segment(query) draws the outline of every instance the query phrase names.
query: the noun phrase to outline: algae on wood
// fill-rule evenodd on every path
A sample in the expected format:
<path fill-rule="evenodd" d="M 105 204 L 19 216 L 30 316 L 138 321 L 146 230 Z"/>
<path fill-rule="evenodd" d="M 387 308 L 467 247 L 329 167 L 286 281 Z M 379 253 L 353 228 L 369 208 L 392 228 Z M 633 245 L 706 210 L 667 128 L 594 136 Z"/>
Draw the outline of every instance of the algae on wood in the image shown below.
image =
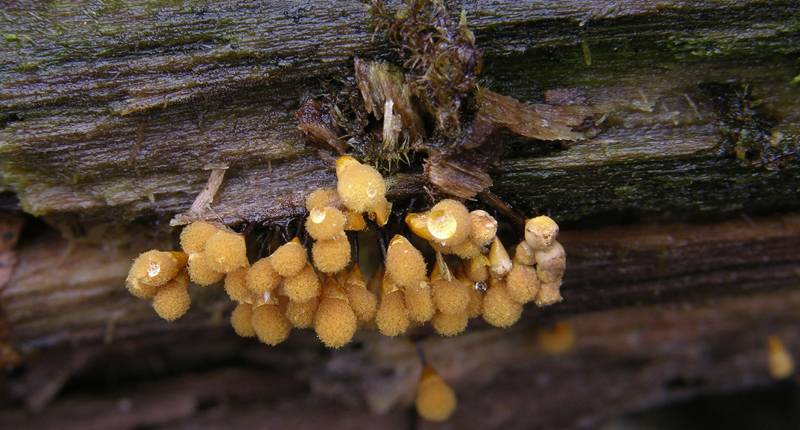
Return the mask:
<path fill-rule="evenodd" d="M 157 2 L 101 3 L 74 1 L 10 5 L 2 16 L 7 37 L 0 56 L 0 157 L 4 187 L 17 193 L 25 210 L 37 215 L 79 214 L 83 217 L 129 219 L 184 211 L 206 182 L 205 164 L 230 165 L 229 178 L 220 190 L 214 212 L 227 223 L 278 218 L 298 213 L 302 193 L 333 182 L 331 173 L 309 171 L 325 165 L 303 145 L 293 113 L 310 96 L 323 94 L 320 78 L 353 75 L 353 58 L 391 57 L 389 45 L 367 27 L 363 5 L 357 2 L 290 3 L 232 2 L 161 4 Z M 665 157 L 677 166 L 658 178 L 676 191 L 698 176 L 682 173 L 680 166 L 712 167 L 716 162 L 727 163 L 727 156 L 706 154 L 722 139 L 714 130 L 714 116 L 697 86 L 706 81 L 749 83 L 754 97 L 786 128 L 795 129 L 799 118 L 794 78 L 800 42 L 789 18 L 797 14 L 791 3 L 662 1 L 658 3 L 573 1 L 553 3 L 479 2 L 464 6 L 468 23 L 484 56 L 485 85 L 491 90 L 525 101 L 540 101 L 542 89 L 574 86 L 586 91 L 589 104 L 606 106 L 610 112 L 601 125 L 606 130 L 594 138 L 542 160 L 533 153 L 519 155 L 547 175 L 567 174 L 573 184 L 586 173 L 557 167 L 577 150 L 615 153 L 633 143 L 644 149 L 621 162 L 599 160 L 617 173 L 594 178 L 600 187 L 622 191 L 603 195 L 604 206 L 589 194 L 569 196 L 582 211 L 565 208 L 564 217 L 574 218 L 631 206 L 625 190 L 636 170 L 647 170 L 654 154 L 649 149 L 696 143 Z M 756 199 L 720 186 L 701 196 L 684 193 L 657 196 L 648 207 L 716 211 L 782 203 L 797 174 L 790 170 L 769 176 L 779 191 Z M 563 199 L 522 193 L 526 204 L 558 209 Z M 507 171 L 515 184 L 534 178 L 514 175 L 520 165 L 503 163 L 495 172 L 500 179 Z M 520 187 L 506 182 L 492 191 L 501 196 L 519 196 Z M 761 177 L 750 178 L 744 168 L 735 179 L 745 187 L 763 182 Z M 554 162 L 552 172 L 538 164 Z"/>

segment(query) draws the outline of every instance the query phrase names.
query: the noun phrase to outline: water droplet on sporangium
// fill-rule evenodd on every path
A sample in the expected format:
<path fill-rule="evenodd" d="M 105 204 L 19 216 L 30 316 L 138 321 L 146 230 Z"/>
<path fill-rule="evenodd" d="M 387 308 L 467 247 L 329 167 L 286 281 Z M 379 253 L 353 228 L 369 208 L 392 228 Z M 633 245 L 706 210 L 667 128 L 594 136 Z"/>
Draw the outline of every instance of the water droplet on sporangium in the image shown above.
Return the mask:
<path fill-rule="evenodd" d="M 366 189 L 366 194 L 369 198 L 373 198 L 378 194 L 378 190 L 375 188 L 371 187 Z"/>
<path fill-rule="evenodd" d="M 317 224 L 321 223 L 325 220 L 326 216 L 325 210 L 315 209 L 313 210 L 312 210 L 309 216 L 312 222 Z"/>
<path fill-rule="evenodd" d="M 147 273 L 149 277 L 153 277 L 157 276 L 160 272 L 160 264 L 159 264 L 155 262 L 151 262 L 148 266 Z"/>
<path fill-rule="evenodd" d="M 444 210 L 438 210 L 431 212 L 428 218 L 427 223 L 428 230 L 431 235 L 440 240 L 445 240 L 451 238 L 455 233 L 457 229 L 457 220 L 453 215 Z"/>

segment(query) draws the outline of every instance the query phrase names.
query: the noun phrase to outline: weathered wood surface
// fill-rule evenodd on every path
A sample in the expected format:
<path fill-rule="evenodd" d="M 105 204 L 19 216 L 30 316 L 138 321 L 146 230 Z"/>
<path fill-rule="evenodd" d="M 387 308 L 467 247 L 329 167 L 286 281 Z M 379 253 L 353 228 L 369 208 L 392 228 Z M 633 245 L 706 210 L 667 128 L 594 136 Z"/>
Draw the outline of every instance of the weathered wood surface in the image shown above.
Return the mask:
<path fill-rule="evenodd" d="M 772 384 L 766 368 L 766 337 L 778 334 L 797 357 L 800 341 L 794 328 L 800 321 L 800 247 L 800 218 L 794 215 L 700 225 L 675 224 L 600 228 L 562 233 L 561 239 L 570 254 L 561 303 L 543 311 L 528 307 L 520 323 L 508 330 L 493 329 L 476 319 L 466 334 L 454 338 L 428 337 L 422 342 L 428 359 L 457 390 L 462 405 L 448 426 L 455 428 L 592 428 L 618 413 L 693 395 Z M 287 343 L 274 348 L 235 336 L 226 319 L 231 303 L 220 286 L 193 290 L 193 310 L 175 324 L 160 321 L 147 303 L 129 296 L 122 281 L 135 251 L 98 245 L 77 246 L 49 235 L 25 241 L 17 253 L 20 263 L 0 296 L 12 331 L 9 341 L 30 369 L 10 381 L 10 396 L 38 413 L 0 408 L 0 421 L 56 428 L 91 425 L 121 429 L 147 425 L 164 428 L 235 425 L 253 429 L 271 416 L 313 427 L 315 421 L 301 419 L 303 408 L 314 408 L 334 428 L 347 428 L 356 420 L 399 425 L 416 419 L 406 413 L 420 366 L 413 342 L 407 338 L 391 339 L 363 330 L 353 344 L 333 353 L 325 349 L 310 330 L 294 330 Z M 566 355 L 549 356 L 539 348 L 535 331 L 556 321 L 567 321 L 576 330 L 576 346 Z M 241 377 L 253 381 L 246 391 L 240 390 Z M 200 371 L 194 378 L 169 376 Z M 69 386 L 95 387 L 73 392 Z M 209 394 L 205 383 L 218 387 Z"/>
<path fill-rule="evenodd" d="M 421 368 L 414 344 L 404 339 L 388 339 L 368 334 L 358 336 L 363 347 L 350 347 L 327 354 L 309 331 L 294 333 L 287 344 L 276 349 L 233 336 L 228 329 L 185 330 L 170 335 L 150 333 L 103 347 L 56 349 L 30 360 L 30 366 L 40 371 L 12 381 L 11 388 L 39 413 L 7 408 L 0 410 L 0 421 L 14 427 L 131 429 L 145 425 L 157 429 L 196 428 L 263 428 L 265 424 L 317 429 L 321 422 L 331 429 L 351 428 L 358 422 L 389 428 L 458 428 L 469 429 L 534 428 L 538 429 L 591 428 L 620 413 L 702 394 L 774 385 L 767 371 L 766 336 L 779 335 L 797 357 L 800 294 L 794 289 L 691 303 L 649 305 L 580 314 L 565 319 L 576 331 L 576 343 L 569 353 L 554 356 L 544 353 L 535 335 L 542 322 L 528 320 L 508 330 L 474 330 L 453 339 L 432 338 L 423 342 L 427 357 L 458 392 L 460 405 L 452 419 L 442 426 L 416 420 L 408 407 Z M 67 389 L 47 406 L 42 406 L 56 388 L 42 382 L 71 380 L 73 385 L 90 388 Z M 192 376 L 165 377 L 190 371 Z"/>
<path fill-rule="evenodd" d="M 84 217 L 129 219 L 184 211 L 206 182 L 208 163 L 231 166 L 214 208 L 216 215 L 228 222 L 277 218 L 299 213 L 303 194 L 316 187 L 333 183 L 331 168 L 304 147 L 293 113 L 307 97 L 323 94 L 320 78 L 351 75 L 353 57 L 392 57 L 390 44 L 367 27 L 364 6 L 358 2 L 225 2 L 162 5 L 157 2 L 110 3 L 73 1 L 53 3 L 10 2 L 2 16 L 6 41 L 0 49 L 0 150 L 3 184 L 17 193 L 25 210 L 37 215 L 79 214 Z M 791 56 L 800 50 L 800 42 L 789 17 L 798 14 L 792 2 L 603 2 L 577 1 L 563 2 L 472 2 L 464 7 L 478 46 L 484 51 L 486 86 L 524 101 L 540 101 L 542 89 L 573 86 L 586 91 L 588 101 L 608 112 L 603 133 L 573 148 L 537 157 L 536 145 L 513 149 L 495 172 L 495 194 L 556 210 L 564 220 L 629 208 L 702 212 L 765 211 L 773 205 L 798 206 L 789 202 L 799 175 L 796 165 L 778 172 L 751 169 L 711 150 L 722 140 L 713 127 L 715 116 L 696 85 L 706 81 L 750 83 L 753 94 L 779 122 L 776 129 L 796 129 L 800 109 L 792 79 L 798 70 Z M 394 195 L 417 194 L 420 188 L 395 187 Z"/>
<path fill-rule="evenodd" d="M 273 348 L 235 337 L 226 320 L 231 306 L 221 288 L 193 289 L 193 310 L 175 324 L 159 321 L 147 303 L 127 295 L 122 281 L 132 258 L 146 248 L 175 246 L 165 221 L 188 208 L 207 181 L 209 163 L 230 166 L 209 216 L 229 222 L 275 220 L 297 215 L 307 191 L 335 180 L 330 166 L 303 144 L 293 112 L 310 96 L 322 94 L 322 79 L 351 74 L 353 57 L 397 59 L 387 41 L 367 28 L 363 5 L 358 2 L 32 2 L 8 2 L 0 14 L 5 41 L 0 50 L 0 174 L 4 190 L 16 193 L 25 212 L 48 217 L 69 240 L 31 220 L 16 249 L 21 223 L 18 214 L 7 217 L 0 245 L 0 299 L 4 313 L 0 327 L 0 363 L 16 365 L 0 395 L 0 428 L 262 428 L 266 424 L 296 428 L 375 426 L 383 428 L 435 427 L 406 412 L 420 364 L 408 339 L 387 340 L 366 331 L 353 346 L 334 352 L 325 350 L 310 331 L 295 331 L 286 344 Z M 796 134 L 800 117 L 797 94 L 798 10 L 793 1 L 578 1 L 480 1 L 462 5 L 484 56 L 485 85 L 491 90 L 528 102 L 541 102 L 543 89 L 578 87 L 599 110 L 600 134 L 564 149 L 521 140 L 507 142 L 503 158 L 492 171 L 493 193 L 516 207 L 548 209 L 564 227 L 561 239 L 569 256 L 562 303 L 544 310 L 527 309 L 521 323 L 509 330 L 495 330 L 475 321 L 466 334 L 450 340 L 432 336 L 423 341 L 428 359 L 456 389 L 461 403 L 448 428 L 586 428 L 621 412 L 704 393 L 768 386 L 765 337 L 777 334 L 799 358 L 800 221 L 800 166 L 796 161 L 776 170 L 750 167 L 717 149 L 722 139 L 714 110 L 697 85 L 703 82 L 744 82 L 776 123 L 774 131 Z M 567 355 L 549 356 L 537 345 L 536 329 L 564 319 L 575 328 L 578 343 Z M 418 164 L 396 175 L 390 199 L 424 194 Z"/>
<path fill-rule="evenodd" d="M 640 304 L 724 297 L 796 286 L 800 277 L 800 217 L 795 214 L 781 217 L 731 221 L 707 225 L 670 224 L 662 225 L 622 226 L 563 232 L 559 239 L 568 251 L 568 267 L 562 288 L 565 302 L 543 310 L 531 307 L 527 312 L 534 320 L 540 315 L 565 315 Z M 147 302 L 131 296 L 124 288 L 124 280 L 132 260 L 139 252 L 149 248 L 169 249 L 173 242 L 167 237 L 152 240 L 137 250 L 127 243 L 95 245 L 79 244 L 59 238 L 57 233 L 52 232 L 21 243 L 16 256 L 19 262 L 0 296 L 16 345 L 34 347 L 65 343 L 79 339 L 91 342 L 115 338 L 120 332 L 134 334 L 149 330 L 183 330 L 196 325 L 226 324 L 227 313 L 233 306 L 221 286 L 194 289 L 195 304 L 189 315 L 172 324 L 161 321 Z M 365 260 L 375 253 L 376 243 L 362 240 L 362 254 Z"/>

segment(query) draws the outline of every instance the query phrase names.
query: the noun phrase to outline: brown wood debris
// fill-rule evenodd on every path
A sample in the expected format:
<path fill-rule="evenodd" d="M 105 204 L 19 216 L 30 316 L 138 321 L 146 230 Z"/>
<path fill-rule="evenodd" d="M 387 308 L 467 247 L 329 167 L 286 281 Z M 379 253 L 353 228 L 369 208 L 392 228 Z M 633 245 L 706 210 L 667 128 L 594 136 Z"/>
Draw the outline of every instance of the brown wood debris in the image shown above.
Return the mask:
<path fill-rule="evenodd" d="M 375 116 L 377 120 L 387 119 L 397 114 L 400 118 L 401 131 L 399 136 L 395 137 L 396 143 L 391 146 L 387 140 L 389 137 L 384 132 L 383 145 L 386 150 L 401 152 L 405 149 L 415 146 L 426 137 L 425 124 L 419 113 L 419 108 L 414 101 L 412 94 L 403 74 L 399 70 L 394 70 L 385 62 L 370 62 L 355 58 L 355 77 L 367 112 Z M 391 110 L 386 109 L 388 102 L 391 102 Z"/>
<path fill-rule="evenodd" d="M 298 123 L 298 128 L 305 136 L 306 143 L 313 147 L 327 149 L 331 150 L 341 155 L 345 153 L 348 148 L 345 142 L 340 139 L 323 113 L 321 104 L 313 99 L 308 99 L 295 113 Z"/>
<path fill-rule="evenodd" d="M 463 198 L 471 198 L 493 184 L 487 170 L 498 161 L 502 153 L 502 142 L 507 138 L 509 133 L 533 139 L 550 141 L 555 140 L 573 141 L 586 139 L 585 135 L 572 129 L 584 124 L 586 118 L 594 112 L 593 107 L 576 105 L 554 106 L 542 104 L 523 104 L 514 99 L 486 90 L 478 92 L 477 101 L 478 111 L 462 139 L 454 145 L 430 156 L 425 165 L 425 176 L 429 182 L 445 193 Z"/>

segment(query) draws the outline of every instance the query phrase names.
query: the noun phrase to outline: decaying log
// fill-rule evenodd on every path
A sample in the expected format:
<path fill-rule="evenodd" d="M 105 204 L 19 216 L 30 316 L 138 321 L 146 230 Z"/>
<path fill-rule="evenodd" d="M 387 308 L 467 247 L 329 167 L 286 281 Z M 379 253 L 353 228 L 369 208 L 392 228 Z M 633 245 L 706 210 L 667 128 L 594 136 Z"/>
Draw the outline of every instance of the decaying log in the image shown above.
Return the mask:
<path fill-rule="evenodd" d="M 208 163 L 231 166 L 213 212 L 227 223 L 278 218 L 297 214 L 303 194 L 334 181 L 329 167 L 304 147 L 293 112 L 310 96 L 324 95 L 320 78 L 353 74 L 353 55 L 366 59 L 391 50 L 385 41 L 372 42 L 363 5 L 357 2 L 253 4 L 217 1 L 213 7 L 152 8 L 146 3 L 128 2 L 122 7 L 76 1 L 56 7 L 44 2 L 32 11 L 27 3 L 13 3 L 2 14 L 7 43 L 0 48 L 1 172 L 6 189 L 15 190 L 25 210 L 36 215 L 80 214 L 84 217 L 130 219 L 186 210 L 206 182 Z M 526 145 L 497 167 L 494 193 L 509 198 L 521 196 L 527 203 L 558 210 L 563 218 L 578 218 L 615 209 L 676 210 L 708 213 L 759 210 L 771 205 L 798 206 L 787 202 L 798 176 L 796 165 L 780 171 L 755 171 L 713 151 L 723 137 L 714 129 L 715 115 L 698 84 L 711 81 L 749 84 L 752 94 L 778 122 L 775 129 L 795 134 L 799 110 L 791 82 L 797 70 L 789 54 L 799 51 L 790 21 L 792 2 L 605 2 L 577 1 L 553 3 L 475 2 L 464 6 L 468 22 L 484 55 L 484 72 L 491 90 L 525 101 L 540 101 L 543 89 L 580 87 L 590 104 L 604 107 L 603 133 L 574 147 L 534 158 L 540 145 Z M 419 193 L 399 187 L 395 195 Z"/>
<path fill-rule="evenodd" d="M 800 217 L 795 214 L 781 217 L 730 221 L 708 225 L 677 224 L 612 227 L 562 232 L 559 240 L 569 252 L 568 267 L 562 289 L 565 300 L 557 306 L 540 310 L 533 308 L 526 312 L 533 318 L 540 314 L 557 315 L 578 313 L 629 305 L 721 297 L 786 288 L 797 284 L 800 264 Z M 195 305 L 188 315 L 172 324 L 161 321 L 146 301 L 134 298 L 124 289 L 124 280 L 133 257 L 148 248 L 170 249 L 173 243 L 170 237 L 155 238 L 138 249 L 131 249 L 129 244 L 116 248 L 111 245 L 76 245 L 52 232 L 22 243 L 18 251 L 19 263 L 0 296 L 8 322 L 14 329 L 15 343 L 22 347 L 56 344 L 77 340 L 96 341 L 152 330 L 181 330 L 197 325 L 227 324 L 223 314 L 233 307 L 221 286 L 193 289 Z M 362 240 L 364 260 L 374 251 L 374 242 Z"/>
<path fill-rule="evenodd" d="M 590 428 L 619 413 L 690 396 L 747 387 L 768 387 L 774 383 L 767 371 L 767 335 L 779 335 L 797 356 L 799 339 L 796 330 L 800 297 L 795 287 L 788 290 L 711 300 L 704 302 L 651 305 L 586 313 L 565 319 L 576 332 L 576 342 L 569 353 L 554 356 L 543 352 L 535 333 L 546 323 L 529 319 L 509 330 L 474 330 L 453 339 L 431 338 L 423 341 L 426 357 L 458 391 L 460 407 L 447 425 L 456 428 Z M 133 372 L 128 378 L 151 378 L 179 366 L 220 369 L 199 375 L 125 384 L 121 389 L 104 389 L 97 394 L 65 392 L 39 414 L 0 409 L 2 422 L 35 425 L 39 428 L 77 428 L 85 425 L 124 429 L 147 425 L 157 428 L 262 428 L 265 423 L 292 423 L 299 428 L 314 428 L 319 419 L 331 428 L 352 428 L 354 421 L 407 426 L 412 417 L 406 413 L 421 368 L 414 344 L 405 339 L 388 339 L 365 332 L 358 338 L 364 347 L 346 348 L 327 357 L 310 331 L 294 333 L 287 344 L 276 349 L 234 336 L 228 330 L 206 328 L 168 335 L 151 333 L 125 342 L 115 342 L 96 352 L 74 379 L 109 383 L 127 378 L 115 373 L 121 357 L 137 351 L 127 364 Z M 80 355 L 80 350 L 57 349 L 57 357 Z M 273 370 L 245 370 L 241 364 Z M 23 394 L 26 387 L 18 381 L 15 388 Z M 420 421 L 419 428 L 439 427 Z"/>
<path fill-rule="evenodd" d="M 529 105 L 587 105 L 587 120 L 560 129 L 579 140 L 552 142 L 505 135 L 474 176 L 490 189 L 471 204 L 496 209 L 508 219 L 547 211 L 563 226 L 560 239 L 569 255 L 560 304 L 545 309 L 529 308 L 515 327 L 501 331 L 475 320 L 463 336 L 442 339 L 423 327 L 409 337 L 388 339 L 366 330 L 342 350 L 327 351 L 309 330 L 295 330 L 287 342 L 275 348 L 237 337 L 229 326 L 231 303 L 220 286 L 191 287 L 192 311 L 172 324 L 159 319 L 148 304 L 127 294 L 123 280 L 132 259 L 147 248 L 175 249 L 177 231 L 167 226 L 176 214 L 250 226 L 279 225 L 303 216 L 307 192 L 335 182 L 330 156 L 306 146 L 295 113 L 307 102 L 335 96 L 358 101 L 353 59 L 403 65 L 389 40 L 371 27 L 363 3 L 351 1 L 303 2 L 220 1 L 206 4 L 71 0 L 63 2 L 4 2 L 0 16 L 5 44 L 0 45 L 0 182 L 5 213 L 0 218 L 0 363 L 13 370 L 0 377 L 0 427 L 135 429 L 309 427 L 589 429 L 620 413 L 706 393 L 772 386 L 766 363 L 768 336 L 775 335 L 799 358 L 800 256 L 800 162 L 800 100 L 797 96 L 797 8 L 793 1 L 484 1 L 448 5 L 455 19 L 460 8 L 484 58 L 478 86 Z M 455 389 L 461 405 L 443 426 L 421 421 L 410 408 L 419 374 L 418 338 L 428 360 Z M 431 137 L 389 180 L 388 199 L 399 202 L 427 200 L 431 189 L 422 168 L 428 154 L 447 154 L 447 140 Z M 562 321 L 575 331 L 576 343 L 564 355 L 545 354 L 536 333 Z M 228 167 L 212 199 L 195 200 L 209 180 L 208 167 Z M 749 144 L 786 152 L 767 161 L 750 158 Z M 317 128 L 318 138 L 346 146 L 348 139 Z M 503 224 L 503 236 L 517 240 L 518 226 Z M 361 254 L 378 255 L 364 239 Z"/>
<path fill-rule="evenodd" d="M 620 412 L 706 392 L 771 384 L 766 367 L 766 337 L 777 334 L 797 355 L 798 283 L 800 276 L 800 222 L 796 216 L 728 221 L 718 224 L 609 227 L 562 233 L 561 239 L 571 256 L 562 292 L 565 302 L 542 311 L 527 308 L 521 323 L 509 330 L 492 329 L 476 320 L 466 334 L 455 338 L 429 337 L 422 342 L 427 358 L 457 390 L 462 405 L 451 423 L 459 428 L 495 428 L 525 424 L 537 428 L 571 428 L 593 426 Z M 31 408 L 44 410 L 37 415 L 7 411 L 2 419 L 54 427 L 63 410 L 71 409 L 76 427 L 94 419 L 108 428 L 133 428 L 144 423 L 161 426 L 176 420 L 183 426 L 220 426 L 232 422 L 247 428 L 259 425 L 265 416 L 310 404 L 345 429 L 354 417 L 382 421 L 399 419 L 413 392 L 420 365 L 414 345 L 408 338 L 388 339 L 373 332 L 361 331 L 355 344 L 329 355 L 309 330 L 294 331 L 287 343 L 275 348 L 235 336 L 225 317 L 232 304 L 219 286 L 193 290 L 193 310 L 175 324 L 160 321 L 147 303 L 129 296 L 122 283 L 134 252 L 112 252 L 100 246 L 72 246 L 66 241 L 47 236 L 24 243 L 19 250 L 20 265 L 0 297 L 13 330 L 12 343 L 32 366 L 51 358 L 35 352 L 42 347 L 55 352 L 57 373 L 45 372 L 47 384 L 30 374 L 14 383 L 15 391 Z M 45 407 L 68 381 L 111 372 L 124 351 L 136 351 L 130 377 L 147 379 L 180 366 L 217 366 L 223 381 L 237 362 L 276 369 L 253 378 L 256 386 L 278 384 L 293 395 L 246 394 L 234 389 L 215 393 L 210 401 L 200 379 L 179 394 L 170 394 L 176 381 L 164 380 L 152 388 L 134 386 L 114 394 L 116 401 L 75 394 Z M 537 344 L 536 331 L 557 321 L 566 321 L 576 330 L 575 349 L 562 356 L 547 356 Z M 165 403 L 180 402 L 166 415 L 149 400 L 157 391 Z M 312 391 L 281 379 L 288 372 L 296 374 Z M 67 344 L 96 345 L 104 339 L 108 346 L 71 348 Z M 251 401 L 265 406 L 251 409 Z M 84 270 L 69 270 L 79 264 Z M 218 405 L 206 410 L 200 405 Z"/>

